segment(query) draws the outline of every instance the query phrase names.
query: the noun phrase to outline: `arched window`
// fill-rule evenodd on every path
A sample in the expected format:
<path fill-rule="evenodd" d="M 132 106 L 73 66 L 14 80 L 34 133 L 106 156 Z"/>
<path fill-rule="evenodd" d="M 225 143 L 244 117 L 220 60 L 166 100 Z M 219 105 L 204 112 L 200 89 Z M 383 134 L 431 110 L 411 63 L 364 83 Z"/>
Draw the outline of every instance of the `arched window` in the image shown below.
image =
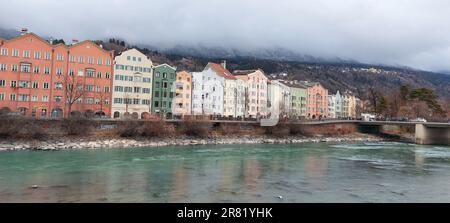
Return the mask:
<path fill-rule="evenodd" d="M 120 112 L 116 111 L 115 113 L 114 111 L 114 116 L 112 117 L 116 118 L 119 118 L 120 116 Z"/>

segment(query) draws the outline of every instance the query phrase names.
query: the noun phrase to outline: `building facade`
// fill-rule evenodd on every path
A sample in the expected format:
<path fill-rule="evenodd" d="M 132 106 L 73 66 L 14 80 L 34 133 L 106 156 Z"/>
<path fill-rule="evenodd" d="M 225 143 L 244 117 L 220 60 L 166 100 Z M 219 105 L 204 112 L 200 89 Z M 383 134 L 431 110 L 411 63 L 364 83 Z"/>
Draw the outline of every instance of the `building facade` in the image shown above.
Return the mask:
<path fill-rule="evenodd" d="M 121 55 L 115 57 L 114 74 L 112 92 L 112 113 L 111 117 L 116 118 L 126 117 L 141 118 L 145 118 L 150 115 L 151 111 L 152 80 L 153 76 L 152 69 L 153 64 L 147 57 L 146 55 L 135 49 L 131 49 L 121 53 Z"/>
<path fill-rule="evenodd" d="M 193 72 L 192 74 L 193 76 L 192 109 L 194 115 L 217 115 L 222 116 L 224 113 L 224 96 L 225 78 L 217 72 L 213 63 L 209 63 L 202 72 Z"/>
<path fill-rule="evenodd" d="M 307 90 L 306 86 L 304 86 L 297 82 L 291 81 L 284 81 L 283 83 L 289 87 L 290 89 L 291 97 L 291 101 L 290 118 L 297 119 L 302 119 L 306 118 L 307 106 Z"/>
<path fill-rule="evenodd" d="M 192 102 L 192 74 L 186 71 L 180 71 L 182 72 L 177 72 L 176 77 L 175 88 L 174 109 L 173 113 L 177 116 L 191 115 L 192 113 Z"/>
<path fill-rule="evenodd" d="M 27 117 L 44 118 L 50 117 L 57 118 L 66 117 L 71 113 L 77 112 L 89 115 L 109 116 L 111 112 L 111 93 L 113 66 L 113 51 L 106 51 L 92 41 L 75 42 L 70 45 L 59 44 L 55 45 L 32 33 L 22 33 L 22 35 L 9 40 L 0 39 L 0 107 L 6 107 L 15 112 L 19 112 Z"/>
<path fill-rule="evenodd" d="M 277 116 L 280 118 L 288 118 L 290 117 L 292 101 L 291 100 L 292 98 L 290 88 L 281 81 L 279 80 L 268 80 L 268 111 L 270 111 L 270 117 Z"/>
<path fill-rule="evenodd" d="M 310 82 L 306 81 L 301 83 L 307 87 L 308 100 L 307 98 L 307 117 L 312 119 L 323 118 L 327 118 L 328 114 L 327 115 L 328 107 L 328 90 L 322 86 L 319 82 Z"/>
<path fill-rule="evenodd" d="M 237 70 L 233 73 L 237 79 L 242 80 L 246 82 L 246 87 L 247 91 L 246 96 L 244 99 L 244 103 L 246 111 L 245 117 L 258 118 L 265 117 L 268 113 L 267 102 L 268 104 L 268 79 L 264 72 L 260 69 L 255 70 Z"/>
<path fill-rule="evenodd" d="M 167 64 L 161 64 L 153 67 L 153 78 L 152 87 L 153 85 L 152 94 L 152 104 L 151 106 L 152 114 L 154 114 L 164 118 L 168 118 L 172 117 L 173 113 L 173 100 L 175 93 L 176 68 L 171 66 Z"/>

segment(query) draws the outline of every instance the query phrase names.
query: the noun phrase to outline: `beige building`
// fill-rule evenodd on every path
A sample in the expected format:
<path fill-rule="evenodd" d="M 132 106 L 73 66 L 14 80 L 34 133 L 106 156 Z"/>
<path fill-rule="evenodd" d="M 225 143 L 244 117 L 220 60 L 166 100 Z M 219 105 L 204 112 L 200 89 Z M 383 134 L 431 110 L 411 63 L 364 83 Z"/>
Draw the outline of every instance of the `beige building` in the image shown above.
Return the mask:
<path fill-rule="evenodd" d="M 177 72 L 176 77 L 175 86 L 175 90 L 174 107 L 173 114 L 177 116 L 191 115 L 192 99 L 191 100 L 192 92 L 192 74 L 186 71 L 180 71 L 182 72 Z"/>
<path fill-rule="evenodd" d="M 267 106 L 268 96 L 267 98 L 268 88 L 268 79 L 264 73 L 260 68 L 256 70 L 238 70 L 234 71 L 235 77 L 240 80 L 244 80 L 246 83 L 246 88 L 247 90 L 245 99 L 244 104 L 246 112 L 244 117 L 257 118 L 264 117 L 268 114 Z"/>
<path fill-rule="evenodd" d="M 125 117 L 140 118 L 144 118 L 151 114 L 151 106 L 152 68 L 153 66 L 152 61 L 147 58 L 147 56 L 135 49 L 131 49 L 121 53 L 121 55 L 115 57 L 115 59 L 112 100 L 112 111 L 111 113 L 113 118 L 121 118 Z"/>

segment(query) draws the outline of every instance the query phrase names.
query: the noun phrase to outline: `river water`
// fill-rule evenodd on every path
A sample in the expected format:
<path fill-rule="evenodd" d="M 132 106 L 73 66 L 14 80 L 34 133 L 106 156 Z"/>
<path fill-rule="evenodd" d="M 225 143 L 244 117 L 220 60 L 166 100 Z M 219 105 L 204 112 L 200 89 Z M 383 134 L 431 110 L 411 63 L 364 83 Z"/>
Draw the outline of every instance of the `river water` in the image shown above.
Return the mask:
<path fill-rule="evenodd" d="M 388 142 L 339 144 L 328 143 L 300 144 L 226 145 L 128 149 L 87 150 L 47 152 L 27 151 L 0 152 L 0 202 L 450 202 L 450 147 L 440 146 L 422 146 L 410 144 Z"/>

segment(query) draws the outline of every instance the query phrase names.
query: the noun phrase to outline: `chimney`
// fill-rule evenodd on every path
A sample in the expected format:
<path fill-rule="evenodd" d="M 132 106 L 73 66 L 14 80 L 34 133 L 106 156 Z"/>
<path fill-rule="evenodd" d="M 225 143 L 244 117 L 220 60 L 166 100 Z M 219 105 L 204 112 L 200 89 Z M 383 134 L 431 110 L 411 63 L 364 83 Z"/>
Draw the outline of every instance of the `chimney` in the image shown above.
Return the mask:
<path fill-rule="evenodd" d="M 221 65 L 222 67 L 226 69 L 226 60 L 222 60 Z"/>
<path fill-rule="evenodd" d="M 28 29 L 26 28 L 22 28 L 21 31 L 21 35 L 27 34 L 28 33 Z"/>

